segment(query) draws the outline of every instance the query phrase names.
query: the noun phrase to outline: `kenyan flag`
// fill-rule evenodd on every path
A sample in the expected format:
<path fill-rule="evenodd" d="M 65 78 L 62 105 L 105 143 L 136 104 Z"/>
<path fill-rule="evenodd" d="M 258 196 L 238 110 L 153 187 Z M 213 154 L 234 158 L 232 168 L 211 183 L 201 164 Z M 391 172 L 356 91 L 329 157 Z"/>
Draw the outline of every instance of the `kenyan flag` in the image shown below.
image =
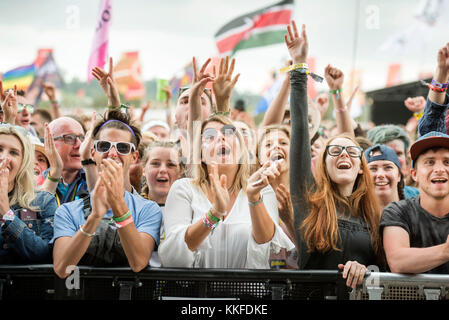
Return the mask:
<path fill-rule="evenodd" d="M 286 32 L 286 26 L 290 23 L 294 5 L 294 0 L 285 0 L 280 2 L 236 18 L 221 28 L 215 35 L 216 43 L 220 56 L 229 55 L 234 55 L 237 50 L 245 49 L 269 45 L 284 42 L 284 35 Z"/>

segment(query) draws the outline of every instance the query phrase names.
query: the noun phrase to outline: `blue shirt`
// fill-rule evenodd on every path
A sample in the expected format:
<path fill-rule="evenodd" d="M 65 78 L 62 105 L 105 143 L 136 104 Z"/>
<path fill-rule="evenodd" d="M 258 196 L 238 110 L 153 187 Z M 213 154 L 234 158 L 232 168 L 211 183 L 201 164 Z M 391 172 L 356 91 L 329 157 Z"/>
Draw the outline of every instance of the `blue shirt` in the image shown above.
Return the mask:
<path fill-rule="evenodd" d="M 161 209 L 155 202 L 145 199 L 139 195 L 135 195 L 129 192 L 125 191 L 125 201 L 127 206 L 130 211 L 138 232 L 142 232 L 146 233 L 152 237 L 158 246 L 160 238 L 159 234 L 162 218 Z M 73 237 L 79 229 L 79 227 L 85 223 L 83 207 L 83 200 L 81 199 L 71 202 L 62 204 L 56 211 L 54 221 L 54 236 L 50 243 L 54 243 L 57 238 L 65 236 Z M 112 217 L 113 215 L 112 211 L 110 208 L 104 217 Z"/>

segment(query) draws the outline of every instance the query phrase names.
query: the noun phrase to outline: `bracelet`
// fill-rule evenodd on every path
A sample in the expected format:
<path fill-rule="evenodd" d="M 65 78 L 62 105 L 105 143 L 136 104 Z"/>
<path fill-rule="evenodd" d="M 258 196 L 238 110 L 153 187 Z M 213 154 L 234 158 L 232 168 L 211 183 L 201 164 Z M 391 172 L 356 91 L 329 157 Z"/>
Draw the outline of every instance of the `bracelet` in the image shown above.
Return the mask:
<path fill-rule="evenodd" d="M 263 202 L 263 198 L 261 195 L 260 199 L 254 202 L 248 201 L 249 206 L 255 207 L 256 206 L 262 202 Z"/>
<path fill-rule="evenodd" d="M 329 93 L 332 94 L 336 94 L 336 99 L 340 99 L 340 93 L 342 92 L 342 88 L 340 88 L 336 90 L 330 90 Z"/>
<path fill-rule="evenodd" d="M 133 220 L 132 216 L 129 216 L 129 217 L 121 222 L 115 222 L 114 220 L 114 225 L 119 229 L 124 227 L 129 224 L 133 222 Z"/>
<path fill-rule="evenodd" d="M 10 221 L 14 220 L 15 216 L 15 215 L 12 209 L 9 210 L 3 215 L 2 220 L 6 221 Z"/>
<path fill-rule="evenodd" d="M 59 183 L 60 179 L 59 179 L 52 177 L 49 173 L 47 176 L 48 181 L 49 180 L 53 182 L 58 183 Z"/>
<path fill-rule="evenodd" d="M 83 166 L 91 164 L 96 165 L 96 162 L 92 159 L 88 159 L 86 160 L 82 160 L 81 163 Z"/>
<path fill-rule="evenodd" d="M 91 234 L 83 230 L 82 225 L 81 226 L 80 224 L 79 229 L 81 232 L 81 233 L 90 238 L 91 236 L 92 238 L 95 234 L 95 232 L 92 234 Z"/>
<path fill-rule="evenodd" d="M 211 209 L 207 212 L 207 216 L 208 218 L 211 222 L 216 223 L 220 222 L 220 220 L 222 219 L 218 218 L 212 214 Z"/>
<path fill-rule="evenodd" d="M 202 220 L 204 225 L 208 228 L 212 230 L 214 230 L 218 223 L 211 223 L 207 218 L 207 216 L 204 216 Z"/>
<path fill-rule="evenodd" d="M 418 121 L 423 115 L 423 111 L 419 112 L 417 112 L 413 113 L 413 115 Z"/>
<path fill-rule="evenodd" d="M 306 63 L 297 63 L 280 69 L 280 72 L 283 73 L 291 71 L 297 69 L 308 69 L 308 64 Z"/>
<path fill-rule="evenodd" d="M 448 87 L 448 83 L 444 84 L 442 84 L 438 82 L 432 80 L 432 83 L 426 83 L 425 81 L 421 80 L 420 81 L 421 83 L 426 86 L 431 90 L 435 92 L 442 93 L 447 91 Z"/>
<path fill-rule="evenodd" d="M 344 108 L 339 109 L 335 108 L 336 112 L 344 112 L 348 110 L 348 107 L 346 106 L 342 107 Z"/>
<path fill-rule="evenodd" d="M 230 113 L 230 111 L 225 112 L 213 111 L 213 115 L 217 115 L 228 116 Z"/>
<path fill-rule="evenodd" d="M 126 212 L 126 213 L 118 217 L 112 217 L 112 219 L 116 222 L 122 222 L 131 216 L 131 212 L 129 211 Z"/>
<path fill-rule="evenodd" d="M 432 79 L 431 84 L 432 85 L 435 87 L 443 89 L 447 89 L 449 86 L 449 82 L 443 83 L 441 83 Z"/>

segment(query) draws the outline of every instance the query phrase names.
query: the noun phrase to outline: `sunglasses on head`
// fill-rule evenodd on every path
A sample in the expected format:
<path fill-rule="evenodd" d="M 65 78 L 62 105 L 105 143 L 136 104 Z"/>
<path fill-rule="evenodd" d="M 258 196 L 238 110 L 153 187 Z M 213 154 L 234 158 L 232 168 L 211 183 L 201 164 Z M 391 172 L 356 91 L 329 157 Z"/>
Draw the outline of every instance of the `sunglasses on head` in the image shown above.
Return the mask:
<path fill-rule="evenodd" d="M 53 138 L 56 140 L 63 139 L 63 140 L 65 144 L 74 145 L 76 144 L 76 139 L 78 138 L 82 143 L 84 140 L 84 135 L 67 134 L 59 136 Z"/>
<path fill-rule="evenodd" d="M 94 143 L 94 147 L 97 152 L 101 153 L 105 153 L 109 152 L 112 147 L 113 146 L 114 146 L 116 151 L 121 155 L 127 155 L 136 150 L 135 145 L 129 142 L 113 142 L 105 140 L 95 140 Z"/>
<path fill-rule="evenodd" d="M 332 145 L 328 145 L 326 148 L 327 153 L 331 156 L 338 156 L 345 150 L 350 157 L 355 158 L 361 157 L 362 153 L 362 148 L 355 146 L 348 146 Z"/>
<path fill-rule="evenodd" d="M 208 128 L 204 130 L 202 135 L 203 139 L 209 142 L 215 140 L 218 135 L 218 131 L 219 131 L 226 137 L 235 136 L 236 131 L 236 127 L 232 125 L 228 124 L 223 126 L 220 130 L 218 130 L 214 128 Z"/>
<path fill-rule="evenodd" d="M 30 104 L 26 104 L 18 103 L 18 108 L 17 112 L 20 113 L 25 109 L 30 113 L 32 114 L 34 111 L 34 106 Z"/>

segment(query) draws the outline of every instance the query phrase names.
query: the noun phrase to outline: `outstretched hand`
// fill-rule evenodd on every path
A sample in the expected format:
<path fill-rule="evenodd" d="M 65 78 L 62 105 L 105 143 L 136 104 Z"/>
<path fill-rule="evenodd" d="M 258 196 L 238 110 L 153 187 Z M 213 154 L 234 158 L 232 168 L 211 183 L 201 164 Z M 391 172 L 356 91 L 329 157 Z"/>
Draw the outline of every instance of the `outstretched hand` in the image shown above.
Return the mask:
<path fill-rule="evenodd" d="M 9 167 L 10 160 L 6 158 L 4 158 L 0 160 L 0 216 L 2 217 L 9 209 L 9 199 L 8 195 L 9 191 L 9 170 L 8 165 Z"/>
<path fill-rule="evenodd" d="M 233 73 L 235 64 L 235 58 L 232 59 L 229 66 L 229 55 L 225 58 L 221 58 L 220 61 L 218 74 L 215 65 L 213 68 L 213 74 L 215 78 L 213 85 L 213 89 L 217 104 L 217 107 L 222 110 L 229 110 L 229 100 L 231 96 L 232 91 L 240 76 L 240 72 L 232 78 Z"/>
<path fill-rule="evenodd" d="M 307 59 L 308 51 L 308 41 L 305 29 L 305 25 L 303 23 L 302 28 L 301 36 L 300 37 L 295 22 L 293 19 L 290 26 L 289 24 L 287 28 L 288 33 L 284 37 L 285 42 L 287 46 L 290 56 L 292 59 L 294 64 L 299 63 L 305 63 Z"/>
<path fill-rule="evenodd" d="M 441 48 L 438 52 L 437 59 L 437 68 L 446 74 L 446 82 L 449 75 L 449 43 L 446 44 L 446 45 Z"/>
<path fill-rule="evenodd" d="M 92 68 L 92 75 L 99 81 L 100 85 L 108 98 L 108 102 L 110 106 L 115 107 L 120 107 L 120 97 L 117 86 L 114 80 L 113 67 L 113 61 L 111 56 L 109 59 L 109 68 L 108 72 L 98 67 Z"/>
<path fill-rule="evenodd" d="M 14 85 L 14 90 L 9 90 L 9 91 L 1 103 L 1 109 L 3 110 L 4 116 L 4 121 L 11 124 L 15 124 L 16 119 L 18 111 L 17 89 L 17 85 Z"/>

